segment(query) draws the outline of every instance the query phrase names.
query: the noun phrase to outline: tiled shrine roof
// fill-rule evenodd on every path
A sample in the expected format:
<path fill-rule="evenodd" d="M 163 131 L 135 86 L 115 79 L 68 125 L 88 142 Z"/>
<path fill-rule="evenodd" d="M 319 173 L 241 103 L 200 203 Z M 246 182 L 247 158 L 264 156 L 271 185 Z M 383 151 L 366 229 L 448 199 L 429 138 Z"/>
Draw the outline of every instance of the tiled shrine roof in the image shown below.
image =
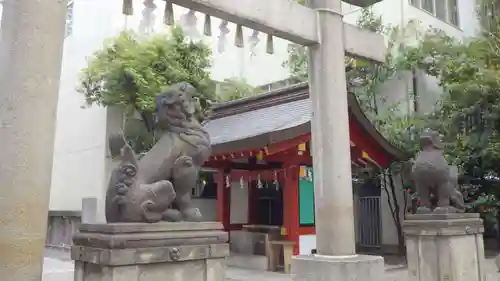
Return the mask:
<path fill-rule="evenodd" d="M 311 107 L 307 83 L 302 83 L 276 90 L 255 96 L 216 105 L 211 114 L 204 124 L 212 139 L 213 153 L 224 153 L 247 149 L 262 147 L 310 133 Z M 387 141 L 375 128 L 362 111 L 354 94 L 350 93 L 348 98 L 350 117 L 355 119 L 371 140 L 376 142 L 395 159 L 407 159 L 406 155 Z"/>

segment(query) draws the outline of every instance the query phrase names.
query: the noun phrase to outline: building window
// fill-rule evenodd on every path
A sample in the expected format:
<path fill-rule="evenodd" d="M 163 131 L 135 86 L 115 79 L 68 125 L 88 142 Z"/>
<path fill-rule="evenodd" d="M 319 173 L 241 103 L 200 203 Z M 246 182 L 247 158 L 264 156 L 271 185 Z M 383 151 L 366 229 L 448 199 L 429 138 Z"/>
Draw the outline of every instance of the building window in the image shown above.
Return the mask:
<path fill-rule="evenodd" d="M 449 23 L 458 27 L 459 23 L 458 18 L 458 13 L 457 0 L 409 0 L 410 4 L 416 7 L 426 11 L 441 20 Z"/>
<path fill-rule="evenodd" d="M 457 0 L 447 0 L 448 8 L 448 21 L 452 24 L 456 26 L 460 25 L 459 24 L 458 17 L 458 9 Z"/>
<path fill-rule="evenodd" d="M 67 37 L 71 35 L 73 30 L 73 16 L 74 4 L 74 0 L 69 0 L 68 2 L 67 9 L 66 22 L 65 37 Z"/>
<path fill-rule="evenodd" d="M 435 6 L 436 14 L 435 14 L 437 18 L 443 21 L 447 21 L 446 8 L 446 1 L 444 1 L 440 0 L 442 1 L 437 1 L 435 2 Z"/>
<path fill-rule="evenodd" d="M 434 5 L 435 0 L 422 0 L 421 6 L 420 8 L 432 14 L 436 13 L 435 12 Z"/>

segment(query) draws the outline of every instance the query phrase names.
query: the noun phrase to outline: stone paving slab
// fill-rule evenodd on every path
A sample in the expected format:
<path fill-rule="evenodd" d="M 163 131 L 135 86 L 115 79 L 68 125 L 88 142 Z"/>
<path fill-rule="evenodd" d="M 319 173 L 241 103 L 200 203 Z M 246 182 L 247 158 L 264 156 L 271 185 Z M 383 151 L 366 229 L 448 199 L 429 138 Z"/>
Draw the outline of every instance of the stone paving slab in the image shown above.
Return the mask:
<path fill-rule="evenodd" d="M 263 281 L 293 281 L 293 276 L 282 273 L 258 271 L 230 267 L 226 270 L 226 281 L 252 281 L 256 280 Z M 73 281 L 73 261 L 64 261 L 52 258 L 44 258 L 44 272 L 42 281 Z M 396 269 L 386 269 L 386 281 L 403 281 L 408 280 L 407 270 L 404 268 L 400 268 Z M 493 259 L 486 259 L 486 270 L 488 274 L 486 281 L 500 281 L 500 273 L 498 273 Z"/>

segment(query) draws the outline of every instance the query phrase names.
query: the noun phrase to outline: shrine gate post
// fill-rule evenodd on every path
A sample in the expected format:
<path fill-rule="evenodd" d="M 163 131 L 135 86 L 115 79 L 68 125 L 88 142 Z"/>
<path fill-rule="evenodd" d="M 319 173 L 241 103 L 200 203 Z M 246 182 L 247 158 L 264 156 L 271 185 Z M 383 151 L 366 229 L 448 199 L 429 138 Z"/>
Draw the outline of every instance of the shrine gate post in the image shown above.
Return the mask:
<path fill-rule="evenodd" d="M 43 257 L 48 214 L 52 168 L 57 105 L 67 6 L 67 0 L 4 0 L 1 25 L 0 60 L 0 152 L 2 156 L 0 168 L 0 280 L 25 281 L 40 281 L 42 276 Z"/>

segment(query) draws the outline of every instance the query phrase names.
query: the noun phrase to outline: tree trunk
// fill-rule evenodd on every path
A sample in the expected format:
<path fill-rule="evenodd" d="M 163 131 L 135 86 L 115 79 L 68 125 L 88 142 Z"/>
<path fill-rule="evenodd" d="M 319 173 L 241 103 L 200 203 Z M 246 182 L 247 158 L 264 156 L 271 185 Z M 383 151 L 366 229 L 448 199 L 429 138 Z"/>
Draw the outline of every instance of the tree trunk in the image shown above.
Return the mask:
<path fill-rule="evenodd" d="M 392 197 L 394 204 L 394 210 L 393 217 L 395 224 L 397 232 L 398 238 L 398 244 L 399 254 L 405 256 L 406 252 L 404 236 L 400 214 L 400 208 L 396 193 L 393 176 L 391 170 L 389 170 L 389 182 L 391 190 Z"/>
<path fill-rule="evenodd" d="M 396 193 L 393 176 L 392 177 L 392 172 L 389 168 L 388 175 L 385 171 L 383 175 L 384 181 L 384 190 L 387 196 L 387 202 L 389 206 L 391 213 L 396 229 L 398 237 L 398 253 L 404 256 L 406 255 L 406 251 L 404 237 L 400 215 L 400 208 L 399 203 L 397 199 Z"/>

